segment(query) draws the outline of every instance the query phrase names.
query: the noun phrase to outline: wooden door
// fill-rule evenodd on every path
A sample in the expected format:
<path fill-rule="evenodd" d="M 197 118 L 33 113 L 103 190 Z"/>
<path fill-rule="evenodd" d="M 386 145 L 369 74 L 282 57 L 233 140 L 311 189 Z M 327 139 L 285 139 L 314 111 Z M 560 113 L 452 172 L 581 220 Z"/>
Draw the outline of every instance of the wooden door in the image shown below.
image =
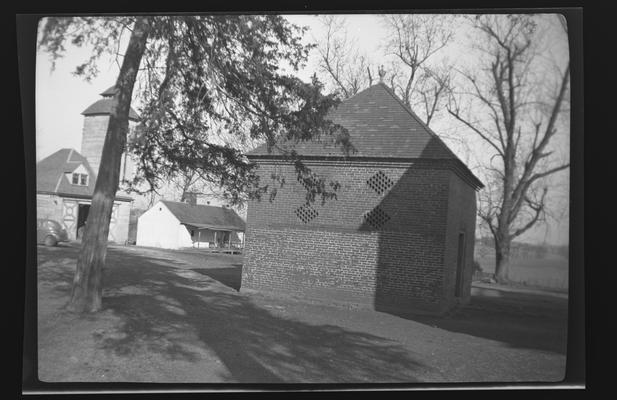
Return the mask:
<path fill-rule="evenodd" d="M 458 238 L 458 247 L 457 262 L 455 290 L 455 297 L 461 297 L 462 293 L 463 285 L 463 276 L 465 261 L 465 236 L 464 232 L 460 232 Z"/>

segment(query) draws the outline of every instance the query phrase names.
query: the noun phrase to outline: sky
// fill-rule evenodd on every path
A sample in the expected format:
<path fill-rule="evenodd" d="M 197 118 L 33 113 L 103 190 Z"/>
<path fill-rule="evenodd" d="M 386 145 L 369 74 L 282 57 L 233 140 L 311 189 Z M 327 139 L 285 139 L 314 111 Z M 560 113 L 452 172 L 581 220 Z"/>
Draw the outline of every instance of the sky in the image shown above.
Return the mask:
<path fill-rule="evenodd" d="M 74 68 L 88 57 L 89 50 L 68 45 L 66 55 L 57 61 L 54 70 L 47 54 L 41 51 L 37 52 L 36 67 L 36 160 L 38 161 L 62 148 L 73 148 L 80 151 L 83 122 L 82 111 L 101 98 L 99 94 L 114 84 L 119 70 L 119 64 L 114 59 L 103 59 L 99 64 L 100 73 L 89 82 L 72 74 Z M 378 15 L 366 14 L 344 15 L 348 34 L 362 52 L 378 64 L 380 60 L 373 57 L 378 53 L 386 37 L 386 31 Z M 568 244 L 568 218 L 567 213 L 558 223 L 554 221 L 531 230 L 519 239 L 529 242 L 545 242 L 555 244 Z M 304 38 L 305 43 L 318 41 L 326 34 L 319 19 L 312 15 L 290 15 L 285 17 L 292 23 L 310 27 Z M 560 187 L 560 197 L 555 196 L 555 201 L 560 203 L 560 209 L 564 209 L 563 202 L 567 203 L 568 177 L 567 172 L 558 177 L 555 187 Z M 312 50 L 305 68 L 297 74 L 302 79 L 308 80 L 317 67 L 317 52 Z M 474 162 L 472 158 L 483 151 L 464 152 L 453 142 L 445 140 L 455 153 L 471 167 Z M 439 134 L 457 135 L 460 131 L 450 123 L 437 121 L 436 125 L 431 127 Z M 447 51 L 448 57 L 463 60 L 468 52 L 456 40 Z M 565 150 L 569 145 L 569 135 L 561 139 Z M 558 46 L 553 46 L 558 51 L 564 51 Z"/>
<path fill-rule="evenodd" d="M 100 63 L 98 76 L 90 82 L 86 82 L 83 78 L 72 75 L 74 68 L 88 57 L 89 53 L 87 49 L 67 45 L 67 54 L 61 59 L 57 60 L 54 71 L 48 56 L 42 51 L 37 52 L 36 69 L 36 136 L 37 161 L 64 147 L 80 149 L 81 143 L 81 135 L 83 123 L 82 111 L 101 98 L 99 94 L 115 83 L 119 68 L 115 61 L 109 60 Z M 348 15 L 348 29 L 369 54 L 376 51 L 385 33 L 377 23 L 374 15 Z M 305 42 L 320 38 L 323 34 L 321 24 L 315 16 L 305 15 L 291 15 L 287 17 L 292 23 L 309 26 L 311 30 L 305 38 Z M 307 68 L 299 72 L 298 77 L 308 80 L 312 74 L 316 63 L 316 52 L 311 52 Z"/>

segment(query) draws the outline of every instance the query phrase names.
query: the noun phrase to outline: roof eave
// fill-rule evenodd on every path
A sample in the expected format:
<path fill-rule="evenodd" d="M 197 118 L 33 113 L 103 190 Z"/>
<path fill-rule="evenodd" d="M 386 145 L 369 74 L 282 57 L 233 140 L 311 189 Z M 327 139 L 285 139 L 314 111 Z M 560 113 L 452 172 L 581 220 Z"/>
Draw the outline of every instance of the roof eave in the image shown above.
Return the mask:
<path fill-rule="evenodd" d="M 80 113 L 85 116 L 108 115 L 107 116 L 111 114 L 108 112 L 84 112 Z M 128 119 L 132 121 L 139 122 L 141 118 L 133 116 L 129 115 Z"/>
<path fill-rule="evenodd" d="M 90 199 L 94 196 L 91 194 L 80 194 L 64 192 L 60 192 L 45 190 L 39 190 L 37 189 L 36 193 L 45 194 L 50 194 L 59 196 L 64 197 L 70 197 L 88 199 Z M 131 202 L 135 200 L 130 197 L 120 196 L 116 196 L 113 201 L 120 201 Z"/>
<path fill-rule="evenodd" d="M 199 229 L 209 229 L 213 230 L 226 231 L 243 232 L 245 231 L 245 227 L 236 226 L 222 225 L 216 225 L 199 223 L 187 222 L 180 222 L 180 224 L 193 226 Z"/>
<path fill-rule="evenodd" d="M 412 163 L 420 161 L 427 162 L 444 162 L 452 165 L 454 170 L 458 170 L 466 177 L 468 182 L 475 190 L 479 190 L 485 187 L 483 183 L 478 179 L 460 159 L 456 158 L 417 158 L 395 157 L 356 156 L 322 156 L 310 155 L 306 156 L 300 155 L 300 159 L 310 161 L 358 161 L 375 162 L 398 163 Z M 258 155 L 246 155 L 249 160 L 256 162 L 262 160 L 286 160 L 288 157 L 284 155 L 271 154 L 265 155 L 262 154 Z"/>

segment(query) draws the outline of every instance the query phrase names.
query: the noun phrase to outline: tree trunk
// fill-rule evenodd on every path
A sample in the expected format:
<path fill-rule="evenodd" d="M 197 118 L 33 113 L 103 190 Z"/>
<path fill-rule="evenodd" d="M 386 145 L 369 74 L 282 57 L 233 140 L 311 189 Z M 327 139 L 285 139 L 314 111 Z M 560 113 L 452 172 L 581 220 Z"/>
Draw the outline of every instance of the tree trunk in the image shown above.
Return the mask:
<path fill-rule="evenodd" d="M 496 238 L 495 243 L 495 248 L 496 262 L 494 278 L 499 283 L 508 283 L 510 280 L 510 251 L 511 239 L 503 239 L 497 240 Z"/>
<path fill-rule="evenodd" d="M 102 271 L 105 261 L 111 215 L 116 192 L 118 188 L 122 154 L 126 143 L 128 128 L 128 117 L 133 89 L 141 59 L 143 55 L 150 28 L 148 18 L 141 17 L 136 20 L 123 61 L 116 84 L 118 90 L 113 99 L 100 165 L 81 249 L 78 260 L 70 299 L 66 309 L 78 312 L 95 312 L 101 309 L 102 303 Z"/>

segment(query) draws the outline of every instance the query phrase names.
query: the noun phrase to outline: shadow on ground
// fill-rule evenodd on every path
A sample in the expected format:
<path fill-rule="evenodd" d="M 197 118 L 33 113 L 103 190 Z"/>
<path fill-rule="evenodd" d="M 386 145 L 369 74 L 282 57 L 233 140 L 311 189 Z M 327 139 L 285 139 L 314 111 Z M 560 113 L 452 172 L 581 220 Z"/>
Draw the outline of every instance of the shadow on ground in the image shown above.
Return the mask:
<path fill-rule="evenodd" d="M 242 264 L 235 264 L 230 267 L 224 268 L 192 268 L 191 270 L 212 278 L 236 291 L 240 291 L 241 284 Z"/>
<path fill-rule="evenodd" d="M 471 304 L 459 308 L 444 316 L 425 316 L 409 313 L 389 313 L 399 317 L 450 331 L 507 343 L 511 347 L 532 349 L 566 354 L 567 338 L 567 300 L 539 294 L 473 289 Z M 237 291 L 241 288 L 242 265 L 235 263 L 229 267 L 215 268 L 193 268 L 192 270 L 216 280 Z"/>
<path fill-rule="evenodd" d="M 99 349 L 123 357 L 129 357 L 135 352 L 154 352 L 169 359 L 180 359 L 197 363 L 202 353 L 195 351 L 196 347 L 213 351 L 229 372 L 229 376 L 221 377 L 223 381 L 280 383 L 285 382 L 414 382 L 432 373 L 438 373 L 410 357 L 409 351 L 394 342 L 374 335 L 352 331 L 329 325 L 313 325 L 277 315 L 252 303 L 249 298 L 236 292 L 240 282 L 233 279 L 238 273 L 239 265 L 224 272 L 217 269 L 193 270 L 181 263 L 168 259 L 161 259 L 110 249 L 107 256 L 107 267 L 104 274 L 104 308 L 112 311 L 123 320 L 114 335 L 93 334 Z M 71 281 L 72 276 L 39 276 L 39 283 L 48 279 Z M 76 258 L 76 249 L 65 249 L 71 256 Z M 71 285 L 61 285 L 68 295 Z M 211 278 L 218 279 L 234 291 L 220 284 Z M 38 262 L 45 263 L 44 255 Z"/>
<path fill-rule="evenodd" d="M 461 307 L 443 316 L 425 316 L 409 313 L 389 313 L 399 317 L 450 331 L 502 342 L 514 348 L 524 348 L 566 354 L 567 340 L 567 299 L 561 299 L 548 295 L 502 291 L 473 288 L 470 304 Z M 192 268 L 192 270 L 216 280 L 237 291 L 241 288 L 242 265 L 230 259 L 228 267 L 206 268 Z M 225 264 L 217 259 L 216 265 Z"/>
<path fill-rule="evenodd" d="M 415 315 L 400 313 L 395 315 L 404 318 L 450 331 L 502 342 L 516 348 L 525 348 L 557 353 L 565 355 L 567 348 L 567 327 L 568 323 L 567 306 L 567 299 L 557 298 L 547 295 L 543 295 L 492 290 L 473 290 L 470 304 L 462 306 L 442 316 Z"/>

